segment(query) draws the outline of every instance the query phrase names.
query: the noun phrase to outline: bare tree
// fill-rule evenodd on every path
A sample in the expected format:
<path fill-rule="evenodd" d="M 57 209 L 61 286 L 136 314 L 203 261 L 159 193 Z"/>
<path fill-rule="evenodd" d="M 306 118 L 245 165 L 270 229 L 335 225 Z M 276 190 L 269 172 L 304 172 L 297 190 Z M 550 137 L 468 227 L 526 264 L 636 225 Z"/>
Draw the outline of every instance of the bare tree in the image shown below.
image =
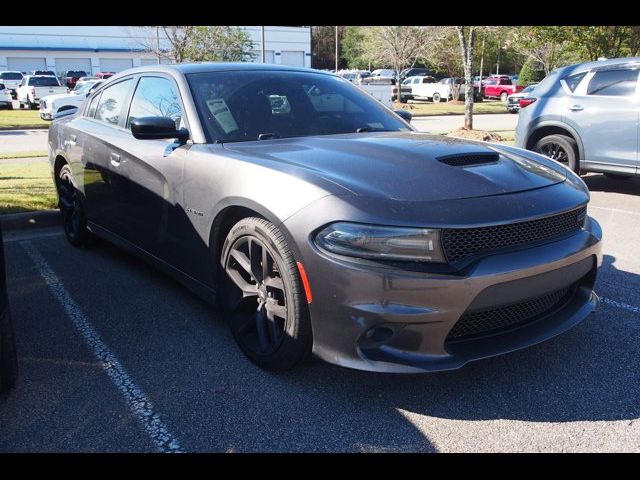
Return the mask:
<path fill-rule="evenodd" d="M 188 59 L 187 53 L 196 31 L 196 26 L 144 26 L 146 27 L 128 28 L 127 30 L 130 37 L 139 45 L 147 51 L 152 53 L 158 57 L 177 63 L 182 62 Z"/>
<path fill-rule="evenodd" d="M 465 108 L 464 129 L 473 130 L 473 62 L 474 58 L 475 26 L 455 26 L 459 39 L 461 56 L 463 61 L 465 81 Z"/>

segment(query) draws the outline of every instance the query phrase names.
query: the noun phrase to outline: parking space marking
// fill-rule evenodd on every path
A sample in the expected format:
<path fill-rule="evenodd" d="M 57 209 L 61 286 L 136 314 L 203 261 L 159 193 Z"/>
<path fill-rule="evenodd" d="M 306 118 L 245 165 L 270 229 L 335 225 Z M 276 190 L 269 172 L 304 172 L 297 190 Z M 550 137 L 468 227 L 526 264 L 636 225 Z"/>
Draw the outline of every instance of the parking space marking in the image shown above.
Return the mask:
<path fill-rule="evenodd" d="M 593 208 L 598 209 L 627 214 L 631 215 L 640 216 L 640 213 L 632 211 L 610 207 L 605 207 L 594 205 L 589 205 L 589 208 Z"/>
<path fill-rule="evenodd" d="M 629 311 L 635 313 L 639 313 L 640 315 L 640 307 L 638 307 L 621 302 L 616 301 L 605 297 L 601 297 L 601 301 L 605 304 L 609 305 Z"/>
<path fill-rule="evenodd" d="M 78 331 L 83 337 L 87 345 L 111 380 L 122 394 L 129 409 L 138 420 L 160 452 L 178 453 L 183 452 L 178 441 L 169 431 L 167 427 L 162 421 L 153 404 L 140 387 L 135 384 L 118 359 L 110 350 L 100 337 L 43 256 L 38 251 L 30 240 L 26 240 L 19 243 L 35 264 L 53 295 L 58 301 Z"/>

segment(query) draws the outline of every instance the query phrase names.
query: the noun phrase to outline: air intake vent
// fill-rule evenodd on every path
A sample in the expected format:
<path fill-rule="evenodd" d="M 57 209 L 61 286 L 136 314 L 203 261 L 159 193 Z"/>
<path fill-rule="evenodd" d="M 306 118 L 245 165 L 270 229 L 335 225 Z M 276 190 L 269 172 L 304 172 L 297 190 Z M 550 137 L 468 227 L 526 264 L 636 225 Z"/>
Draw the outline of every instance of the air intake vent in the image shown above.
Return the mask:
<path fill-rule="evenodd" d="M 493 163 L 499 161 L 499 156 L 497 153 L 487 152 L 477 152 L 479 153 L 458 154 L 438 157 L 437 160 L 448 165 L 461 167 Z"/>

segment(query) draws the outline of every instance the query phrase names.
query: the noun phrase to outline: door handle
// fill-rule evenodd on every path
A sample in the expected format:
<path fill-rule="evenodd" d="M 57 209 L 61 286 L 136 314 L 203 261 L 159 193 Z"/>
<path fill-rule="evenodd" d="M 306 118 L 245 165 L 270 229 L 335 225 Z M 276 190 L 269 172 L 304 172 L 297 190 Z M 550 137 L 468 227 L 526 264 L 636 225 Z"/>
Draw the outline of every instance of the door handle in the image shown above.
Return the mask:
<path fill-rule="evenodd" d="M 110 162 L 112 166 L 117 167 L 120 165 L 121 161 L 120 155 L 119 155 L 115 153 L 110 153 Z"/>
<path fill-rule="evenodd" d="M 581 111 L 585 108 L 581 105 L 573 105 L 568 108 L 572 111 Z"/>

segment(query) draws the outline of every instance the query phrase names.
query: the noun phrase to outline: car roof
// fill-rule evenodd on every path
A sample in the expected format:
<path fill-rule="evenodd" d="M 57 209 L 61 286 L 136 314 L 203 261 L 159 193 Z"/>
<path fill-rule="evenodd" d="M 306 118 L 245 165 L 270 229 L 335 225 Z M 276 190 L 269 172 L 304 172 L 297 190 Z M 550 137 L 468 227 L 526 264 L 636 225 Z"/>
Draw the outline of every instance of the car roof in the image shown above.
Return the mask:
<path fill-rule="evenodd" d="M 197 63 L 163 64 L 157 64 L 131 68 L 117 73 L 108 79 L 114 81 L 124 76 L 132 74 L 137 74 L 149 72 L 164 72 L 170 74 L 181 74 L 183 75 L 195 73 L 217 72 L 228 71 L 263 71 L 302 72 L 336 76 L 334 73 L 322 71 L 315 69 L 300 67 L 270 64 L 265 64 L 246 62 L 201 62 Z"/>
<path fill-rule="evenodd" d="M 640 57 L 623 57 L 611 59 L 575 64 L 558 68 L 557 72 L 561 74 L 572 74 L 584 72 L 594 69 L 601 69 L 605 70 L 612 67 L 616 67 L 627 64 L 640 66 Z"/>

